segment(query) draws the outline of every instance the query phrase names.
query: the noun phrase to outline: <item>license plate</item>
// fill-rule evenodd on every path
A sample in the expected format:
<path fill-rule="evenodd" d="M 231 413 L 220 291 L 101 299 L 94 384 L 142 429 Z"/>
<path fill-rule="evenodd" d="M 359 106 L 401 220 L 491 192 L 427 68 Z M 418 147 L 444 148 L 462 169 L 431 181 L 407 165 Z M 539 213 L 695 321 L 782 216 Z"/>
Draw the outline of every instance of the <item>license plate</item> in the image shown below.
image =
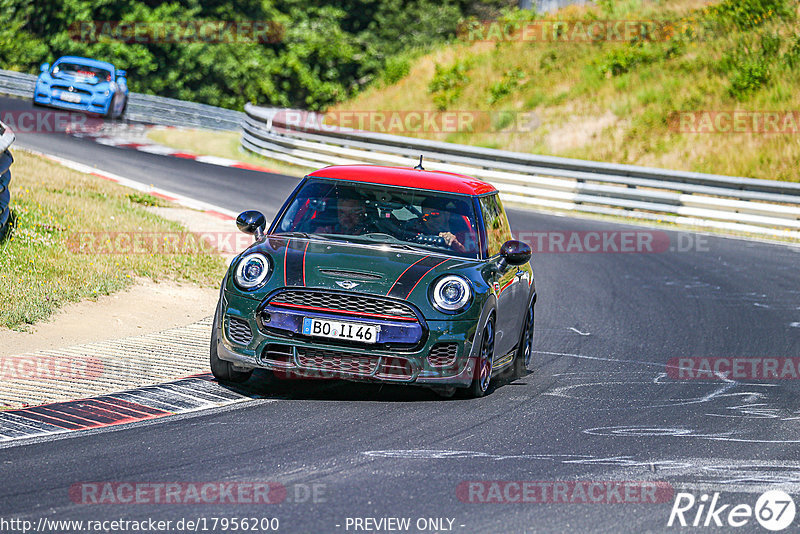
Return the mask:
<path fill-rule="evenodd" d="M 80 103 L 81 101 L 81 96 L 79 95 L 67 92 L 62 92 L 60 96 L 60 99 L 67 102 L 76 103 Z"/>
<path fill-rule="evenodd" d="M 381 327 L 377 326 L 313 318 L 304 318 L 303 327 L 303 334 L 318 337 L 331 338 L 369 343 L 376 343 L 378 334 Z"/>

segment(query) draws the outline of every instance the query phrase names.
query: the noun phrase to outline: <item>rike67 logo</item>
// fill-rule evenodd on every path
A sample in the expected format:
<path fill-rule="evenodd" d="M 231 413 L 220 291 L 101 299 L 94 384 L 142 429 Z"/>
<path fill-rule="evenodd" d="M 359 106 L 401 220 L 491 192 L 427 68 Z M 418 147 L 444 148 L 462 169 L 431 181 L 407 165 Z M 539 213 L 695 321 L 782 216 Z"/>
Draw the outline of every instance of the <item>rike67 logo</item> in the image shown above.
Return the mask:
<path fill-rule="evenodd" d="M 719 493 L 715 493 L 711 496 L 704 494 L 697 498 L 691 493 L 680 492 L 676 494 L 667 526 L 718 527 L 741 527 L 749 524 L 754 517 L 763 528 L 772 531 L 781 531 L 792 525 L 796 514 L 796 507 L 792 497 L 782 490 L 771 490 L 762 494 L 756 501 L 754 507 L 744 503 L 735 504 L 722 502 Z"/>

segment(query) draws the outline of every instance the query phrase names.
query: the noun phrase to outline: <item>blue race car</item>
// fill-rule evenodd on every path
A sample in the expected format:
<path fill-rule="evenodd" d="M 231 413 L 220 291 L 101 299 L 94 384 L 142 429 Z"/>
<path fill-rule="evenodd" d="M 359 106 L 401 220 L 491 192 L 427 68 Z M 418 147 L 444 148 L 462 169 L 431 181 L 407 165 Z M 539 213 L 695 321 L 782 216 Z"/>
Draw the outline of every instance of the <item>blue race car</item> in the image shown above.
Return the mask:
<path fill-rule="evenodd" d="M 52 67 L 47 63 L 41 64 L 41 72 L 37 80 L 34 93 L 34 103 L 38 105 L 50 106 L 99 114 L 109 118 L 120 118 L 125 112 L 128 100 L 128 89 L 125 71 L 117 69 L 110 63 L 76 56 L 64 56 L 57 60 Z"/>

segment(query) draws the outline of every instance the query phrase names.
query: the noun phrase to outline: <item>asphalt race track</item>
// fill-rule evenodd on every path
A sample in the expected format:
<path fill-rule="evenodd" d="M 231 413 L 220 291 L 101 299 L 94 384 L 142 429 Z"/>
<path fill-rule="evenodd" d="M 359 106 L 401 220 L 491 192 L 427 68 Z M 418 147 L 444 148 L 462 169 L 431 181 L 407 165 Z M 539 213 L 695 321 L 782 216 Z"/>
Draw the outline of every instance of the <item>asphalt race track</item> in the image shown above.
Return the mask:
<path fill-rule="evenodd" d="M 245 386 L 254 400 L 233 406 L 180 415 L 117 428 L 83 432 L 37 442 L 14 442 L 0 449 L 0 517 L 31 520 L 192 520 L 218 518 L 278 518 L 282 532 L 357 532 L 355 518 L 410 518 L 410 533 L 426 529 L 461 532 L 666 531 L 675 493 L 719 494 L 719 504 L 754 504 L 763 491 L 777 488 L 800 497 L 800 388 L 797 380 L 676 379 L 666 363 L 673 358 L 780 358 L 800 356 L 800 248 L 668 231 L 670 247 L 660 252 L 574 253 L 534 253 L 538 294 L 533 373 L 515 382 L 498 381 L 489 396 L 478 400 L 440 400 L 429 390 L 329 382 L 272 382 L 255 377 Z M 271 217 L 296 182 L 296 178 L 228 168 L 100 145 L 64 135 L 20 134 L 16 146 L 45 151 L 237 211 L 255 207 Z M 173 483 L 230 482 L 281 483 L 286 489 L 286 499 L 274 504 L 87 504 L 75 496 L 74 485 L 86 482 Z M 542 502 L 492 503 L 490 485 L 468 486 L 471 481 L 521 481 L 558 482 L 656 482 L 669 490 L 662 502 Z M 623 232 L 637 227 L 512 210 L 512 226 L 519 232 Z M 740 531 L 764 531 L 754 517 Z M 0 98 L 2 109 L 27 104 Z M 687 522 L 694 521 L 697 505 L 686 513 Z M 464 487 L 484 488 L 469 494 Z"/>

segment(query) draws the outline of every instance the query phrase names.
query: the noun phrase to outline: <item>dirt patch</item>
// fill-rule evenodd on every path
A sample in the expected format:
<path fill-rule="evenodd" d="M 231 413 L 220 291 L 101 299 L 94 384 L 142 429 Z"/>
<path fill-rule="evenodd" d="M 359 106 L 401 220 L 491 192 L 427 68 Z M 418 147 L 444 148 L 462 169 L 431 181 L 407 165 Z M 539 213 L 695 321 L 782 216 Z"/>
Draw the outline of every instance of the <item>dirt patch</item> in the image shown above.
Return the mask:
<path fill-rule="evenodd" d="M 546 137 L 546 142 L 552 153 L 556 153 L 582 147 L 590 143 L 607 128 L 611 126 L 617 121 L 617 117 L 610 111 L 606 111 L 606 113 L 600 116 L 588 117 L 581 117 L 573 116 L 559 127 L 553 129 Z"/>
<path fill-rule="evenodd" d="M 193 285 L 170 282 L 157 283 L 144 279 L 127 290 L 111 295 L 67 305 L 58 312 L 48 321 L 31 326 L 29 333 L 0 329 L 0 355 L 4 356 L 139 335 L 185 325 L 213 315 L 219 293 L 218 289 L 197 287 Z"/>
<path fill-rule="evenodd" d="M 213 315 L 219 294 L 218 288 L 201 287 L 193 284 L 164 281 L 156 283 L 149 279 L 138 279 L 130 289 L 110 295 L 66 305 L 47 321 L 33 325 L 26 333 L 0 328 L 0 356 L 5 356 L 140 335 L 189 324 Z M 191 209 L 181 208 L 149 207 L 148 210 L 164 218 L 181 223 L 189 232 L 207 232 L 218 233 L 237 232 L 234 221 Z M 229 263 L 234 254 L 222 254 Z"/>

